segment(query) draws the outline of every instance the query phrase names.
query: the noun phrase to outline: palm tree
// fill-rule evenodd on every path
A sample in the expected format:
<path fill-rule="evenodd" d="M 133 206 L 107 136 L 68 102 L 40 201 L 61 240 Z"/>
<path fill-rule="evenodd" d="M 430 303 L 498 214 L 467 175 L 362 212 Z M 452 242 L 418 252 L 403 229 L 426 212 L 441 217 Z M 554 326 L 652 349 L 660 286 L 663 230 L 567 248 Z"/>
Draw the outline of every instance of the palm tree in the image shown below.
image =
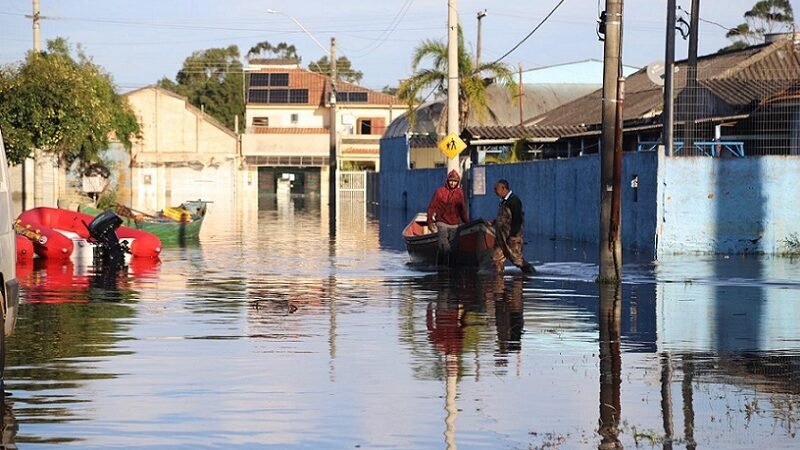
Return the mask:
<path fill-rule="evenodd" d="M 459 25 L 458 37 L 459 91 L 458 95 L 459 115 L 459 124 L 464 127 L 473 111 L 482 119 L 488 110 L 487 97 L 487 86 L 492 83 L 499 84 L 507 88 L 512 98 L 517 94 L 517 85 L 513 79 L 513 72 L 506 64 L 498 62 L 481 63 L 477 68 L 474 61 L 465 49 L 462 30 Z M 409 117 L 413 127 L 414 120 L 414 104 L 418 102 L 420 92 L 432 88 L 439 93 L 446 93 L 448 74 L 448 48 L 446 43 L 428 39 L 420 44 L 414 51 L 412 62 L 413 75 L 401 83 L 398 90 L 398 96 L 407 102 L 410 111 Z M 420 68 L 421 63 L 428 59 L 432 59 L 432 68 Z M 440 125 L 446 120 L 447 112 L 442 110 Z"/>

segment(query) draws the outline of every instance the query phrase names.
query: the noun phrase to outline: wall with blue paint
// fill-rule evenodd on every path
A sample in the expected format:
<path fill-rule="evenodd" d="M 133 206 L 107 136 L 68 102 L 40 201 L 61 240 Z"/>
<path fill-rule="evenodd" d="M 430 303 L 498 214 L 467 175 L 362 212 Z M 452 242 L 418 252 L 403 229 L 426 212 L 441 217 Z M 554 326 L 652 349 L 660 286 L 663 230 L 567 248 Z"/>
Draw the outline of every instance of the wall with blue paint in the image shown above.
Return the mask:
<path fill-rule="evenodd" d="M 800 210 L 797 206 L 800 193 L 800 156 L 750 156 L 746 158 L 664 158 L 659 176 L 662 180 L 659 211 L 662 222 L 659 232 L 658 255 L 686 253 L 782 253 L 800 250 L 797 246 L 800 235 Z"/>
<path fill-rule="evenodd" d="M 656 151 L 624 154 L 622 188 L 622 236 L 624 249 L 654 256 L 691 253 L 799 253 L 800 247 L 800 156 L 750 156 L 746 158 L 665 157 Z M 509 180 L 511 187 L 522 199 L 526 213 L 525 223 L 526 239 L 540 237 L 596 243 L 599 239 L 599 156 L 591 155 L 568 159 L 485 166 L 487 195 L 475 196 L 470 193 L 470 214 L 473 219 L 495 217 L 498 200 L 493 191 L 494 182 L 502 178 Z M 425 210 L 433 192 L 444 181 L 445 169 L 407 170 L 407 141 L 405 137 L 381 140 L 381 216 L 385 208 L 392 209 L 391 217 L 398 217 L 402 210 L 403 226 L 418 212 Z M 634 176 L 638 176 L 638 189 L 634 190 L 630 184 Z"/>
<path fill-rule="evenodd" d="M 487 195 L 475 196 L 468 192 L 471 219 L 483 218 L 490 219 L 495 217 L 498 200 L 493 190 L 494 183 L 501 178 L 509 180 L 512 189 L 521 198 L 526 212 L 525 231 L 528 238 L 538 236 L 587 242 L 597 242 L 599 229 L 599 159 L 597 155 L 561 160 L 549 160 L 485 166 Z M 387 212 L 385 208 L 404 211 L 404 226 L 418 211 L 425 211 L 435 189 L 443 183 L 447 169 L 407 170 L 407 140 L 401 137 L 381 140 L 381 165 L 380 184 L 382 216 L 397 218 L 397 211 Z M 655 246 L 656 190 L 656 153 L 627 153 L 624 158 L 623 171 L 623 244 L 626 249 L 653 255 Z M 634 194 L 629 182 L 634 175 L 639 175 L 638 196 Z"/>
<path fill-rule="evenodd" d="M 487 194 L 483 196 L 472 196 L 470 203 L 472 217 L 495 217 L 498 200 L 493 191 L 493 184 L 501 178 L 508 179 L 512 189 L 522 199 L 524 207 L 526 235 L 538 235 L 556 239 L 567 239 L 586 242 L 598 242 L 599 226 L 599 158 L 596 154 L 572 159 L 535 161 L 524 163 L 485 166 L 486 174 Z M 626 249 L 653 255 L 655 246 L 656 159 L 655 153 L 626 153 L 624 158 L 622 188 L 622 240 Z M 630 182 L 634 176 L 638 176 L 638 193 L 634 192 Z"/>

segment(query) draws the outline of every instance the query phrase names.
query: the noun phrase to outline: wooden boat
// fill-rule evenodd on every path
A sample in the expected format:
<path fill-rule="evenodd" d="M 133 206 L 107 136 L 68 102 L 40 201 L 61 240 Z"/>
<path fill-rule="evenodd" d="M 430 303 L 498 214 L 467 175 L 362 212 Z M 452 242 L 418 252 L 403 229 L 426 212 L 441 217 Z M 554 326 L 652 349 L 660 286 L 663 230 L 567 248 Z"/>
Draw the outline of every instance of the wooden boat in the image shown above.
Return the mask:
<path fill-rule="evenodd" d="M 16 233 L 28 239 L 32 242 L 35 254 L 41 258 L 60 259 L 91 259 L 92 246 L 89 242 L 89 232 L 87 226 L 95 217 L 77 212 L 64 209 L 44 207 L 38 207 L 23 212 L 17 219 L 14 225 Z M 160 239 L 152 234 L 141 230 L 120 226 L 116 231 L 117 237 L 128 244 L 132 257 L 139 257 L 158 258 L 162 247 Z"/>
<path fill-rule="evenodd" d="M 151 215 L 120 205 L 113 210 L 123 219 L 123 225 L 128 227 L 142 230 L 154 234 L 160 238 L 162 243 L 173 244 L 180 244 L 198 239 L 204 218 L 207 210 L 206 206 L 208 202 L 199 200 L 186 202 L 177 207 L 166 208 L 157 215 Z M 104 211 L 90 205 L 80 205 L 78 209 L 81 213 L 96 216 Z"/>
<path fill-rule="evenodd" d="M 434 265 L 467 266 L 486 268 L 491 267 L 491 258 L 494 250 L 495 238 L 494 232 L 487 222 L 481 219 L 460 226 L 457 231 L 453 240 L 449 254 L 443 254 L 438 246 L 438 234 L 430 231 L 426 223 L 427 218 L 425 213 L 418 213 L 414 219 L 405 227 L 403 234 L 407 250 L 413 263 Z"/>

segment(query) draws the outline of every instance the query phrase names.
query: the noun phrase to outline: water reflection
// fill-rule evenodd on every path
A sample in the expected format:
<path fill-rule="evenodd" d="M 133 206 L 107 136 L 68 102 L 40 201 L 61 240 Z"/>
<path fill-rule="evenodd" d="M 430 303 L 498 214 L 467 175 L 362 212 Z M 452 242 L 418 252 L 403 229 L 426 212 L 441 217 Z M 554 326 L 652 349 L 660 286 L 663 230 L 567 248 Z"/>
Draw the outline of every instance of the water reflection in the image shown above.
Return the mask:
<path fill-rule="evenodd" d="M 44 437 L 35 431 L 56 424 L 86 420 L 83 404 L 91 402 L 91 395 L 83 389 L 92 381 L 116 379 L 119 375 L 113 371 L 98 370 L 96 363 L 107 358 L 131 353 L 119 345 L 128 327 L 124 323 L 136 315 L 131 303 L 138 299 L 137 287 L 159 277 L 159 260 L 134 258 L 124 270 L 107 271 L 69 261 L 51 261 L 38 259 L 16 266 L 21 288 L 20 314 L 23 319 L 17 322 L 15 335 L 9 338 L 6 360 L 5 390 L 14 392 L 14 396 L 4 398 L 2 443 L 11 449 L 15 443 L 53 444 L 83 441 L 84 437 L 44 433 L 50 437 Z M 18 432 L 17 420 L 27 423 L 28 427 Z"/>
<path fill-rule="evenodd" d="M 75 268 L 40 267 L 23 274 L 23 300 L 17 332 L 9 344 L 7 417 L 17 420 L 5 428 L 17 443 L 51 443 L 74 438 L 82 448 L 189 448 L 195 445 L 223 448 L 633 448 L 795 447 L 796 410 L 800 405 L 800 330 L 796 326 L 800 265 L 762 258 L 756 266 L 738 258 L 685 258 L 637 266 L 622 285 L 602 289 L 585 276 L 597 267 L 561 243 L 527 247 L 535 255 L 553 256 L 536 278 L 483 276 L 470 272 L 424 272 L 408 267 L 406 251 L 382 244 L 384 226 L 363 218 L 363 205 L 340 205 L 335 240 L 329 229 L 326 205 L 291 200 L 210 226 L 200 245 L 165 249 L 160 266 L 122 273 L 114 291 L 93 285 L 92 273 Z"/>

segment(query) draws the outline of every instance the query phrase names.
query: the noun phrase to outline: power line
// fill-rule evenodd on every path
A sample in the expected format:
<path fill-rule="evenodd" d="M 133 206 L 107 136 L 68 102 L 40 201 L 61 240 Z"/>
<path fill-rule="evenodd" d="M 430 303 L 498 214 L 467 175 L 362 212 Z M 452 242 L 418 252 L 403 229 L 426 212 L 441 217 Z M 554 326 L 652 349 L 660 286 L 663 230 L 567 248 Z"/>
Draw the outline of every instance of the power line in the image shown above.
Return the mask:
<path fill-rule="evenodd" d="M 507 52 L 503 55 L 495 60 L 493 64 L 498 62 L 502 60 L 509 55 L 518 48 L 538 30 L 556 11 L 566 0 L 560 0 L 558 4 L 547 14 L 531 32 L 518 43 Z"/>

